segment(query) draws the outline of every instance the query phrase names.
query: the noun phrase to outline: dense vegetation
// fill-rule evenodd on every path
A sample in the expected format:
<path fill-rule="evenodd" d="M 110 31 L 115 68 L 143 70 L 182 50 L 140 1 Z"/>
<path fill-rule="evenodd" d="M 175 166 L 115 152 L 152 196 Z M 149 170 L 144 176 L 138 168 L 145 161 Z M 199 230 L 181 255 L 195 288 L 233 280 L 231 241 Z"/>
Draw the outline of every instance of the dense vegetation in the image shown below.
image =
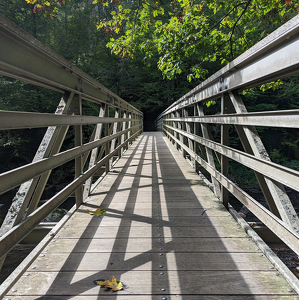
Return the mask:
<path fill-rule="evenodd" d="M 245 1 L 159 0 L 142 0 L 134 1 L 112 0 L 51 0 L 12 0 L 0 2 L 0 13 L 17 24 L 110 89 L 145 113 L 145 130 L 154 130 L 153 121 L 160 112 L 196 85 L 285 22 L 297 13 L 298 4 L 290 0 Z M 0 109 L 47 112 L 53 112 L 60 98 L 59 94 L 1 76 L 0 81 Z M 42 136 L 44 130 L 37 130 L 33 140 L 31 132 L 19 130 L 10 132 L 1 132 L 0 152 L 2 171 L 30 161 L 40 140 L 37 136 Z M 249 110 L 265 110 L 298 108 L 298 77 L 285 79 L 281 87 L 275 90 L 270 89 L 263 92 L 257 89 L 244 96 Z M 278 162 L 295 165 L 299 155 L 297 148 L 298 140 L 295 131 L 270 129 L 265 128 L 260 130 L 271 157 Z M 232 134 L 231 143 L 237 141 Z"/>

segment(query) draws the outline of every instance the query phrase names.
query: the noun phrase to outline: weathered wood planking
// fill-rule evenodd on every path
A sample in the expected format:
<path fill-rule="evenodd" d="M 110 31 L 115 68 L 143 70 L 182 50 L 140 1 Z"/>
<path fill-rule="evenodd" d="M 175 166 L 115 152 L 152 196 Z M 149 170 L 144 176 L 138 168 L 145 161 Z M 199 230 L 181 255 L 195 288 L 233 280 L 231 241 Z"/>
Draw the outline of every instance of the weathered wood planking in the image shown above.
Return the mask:
<path fill-rule="evenodd" d="M 193 171 L 183 158 L 170 151 L 160 133 L 147 133 L 138 139 L 136 149 L 130 149 L 114 167 L 115 172 L 111 172 L 93 192 L 86 203 L 80 207 L 71 219 L 33 264 L 8 295 L 10 299 L 73 299 L 146 300 L 163 298 L 181 300 L 222 300 L 226 299 L 239 300 L 294 299 L 295 294 L 283 278 L 273 268 L 268 260 L 261 252 Z M 113 274 L 127 285 L 127 289 L 112 293 L 94 284 L 93 280 L 111 278 Z M 106 209 L 106 214 L 100 217 L 93 217 L 87 212 L 99 207 Z"/>
<path fill-rule="evenodd" d="M 167 295 L 166 299 L 169 300 L 228 300 L 226 299 L 235 300 L 294 300 L 298 300 L 292 296 L 279 296 L 271 295 L 269 299 L 268 295 L 264 296 L 256 295 L 258 296 L 246 295 L 238 296 L 234 295 L 224 296 L 218 295 L 214 296 L 208 295 L 188 295 L 187 297 L 183 295 Z M 75 300 L 86 300 L 84 299 L 93 300 L 110 300 L 114 299 L 121 300 L 161 300 L 164 295 L 134 295 L 130 294 L 131 295 L 105 295 L 97 296 L 99 295 L 69 296 L 45 296 L 38 298 L 42 300 L 66 300 L 70 299 Z M 26 296 L 26 298 L 19 296 L 14 296 L 13 299 L 16 300 L 34 300 L 38 299 L 35 296 Z"/>

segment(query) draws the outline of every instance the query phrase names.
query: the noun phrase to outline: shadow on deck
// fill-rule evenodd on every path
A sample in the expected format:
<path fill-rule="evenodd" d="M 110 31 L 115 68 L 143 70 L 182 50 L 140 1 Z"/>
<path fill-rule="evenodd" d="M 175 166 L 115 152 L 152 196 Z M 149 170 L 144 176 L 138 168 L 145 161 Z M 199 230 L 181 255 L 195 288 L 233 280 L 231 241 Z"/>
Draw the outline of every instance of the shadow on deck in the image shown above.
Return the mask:
<path fill-rule="evenodd" d="M 80 207 L 63 229 L 33 264 L 15 286 L 14 291 L 7 296 L 12 299 L 36 299 L 146 299 L 177 299 L 181 300 L 210 299 L 294 299 L 295 292 L 288 292 L 289 286 L 281 276 L 276 276 L 271 264 L 211 192 L 179 155 L 169 149 L 161 133 L 144 133 L 135 143 L 136 147 L 127 151 L 123 157 L 98 187 L 96 187 L 86 203 Z M 94 280 L 107 278 L 111 279 L 113 274 L 128 287 L 116 293 L 112 293 L 94 284 Z M 102 217 L 91 216 L 88 211 L 99 207 L 105 209 L 106 213 Z"/>

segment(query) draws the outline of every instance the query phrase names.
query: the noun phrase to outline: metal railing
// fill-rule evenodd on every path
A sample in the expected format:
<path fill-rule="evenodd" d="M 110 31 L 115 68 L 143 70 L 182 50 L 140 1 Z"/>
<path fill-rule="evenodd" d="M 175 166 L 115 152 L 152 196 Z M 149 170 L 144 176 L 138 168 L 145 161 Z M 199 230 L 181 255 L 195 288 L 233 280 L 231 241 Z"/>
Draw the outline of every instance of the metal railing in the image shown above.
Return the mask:
<path fill-rule="evenodd" d="M 298 216 L 284 188 L 286 186 L 298 192 L 299 188 L 299 172 L 271 161 L 263 143 L 256 130 L 255 126 L 290 128 L 299 128 L 299 109 L 278 111 L 248 112 L 243 101 L 241 91 L 267 83 L 272 81 L 299 73 L 299 15 L 288 22 L 199 85 L 170 106 L 157 118 L 157 128 L 162 131 L 182 154 L 193 166 L 198 173 L 208 173 L 213 191 L 226 207 L 229 207 L 229 192 L 235 197 L 276 235 L 299 256 L 299 221 Z M 230 159 L 253 170 L 268 205 L 269 209 L 264 206 L 239 187 L 236 183 L 230 180 L 229 167 Z M 236 149 L 229 143 L 229 132 L 233 126 L 244 151 Z M 217 101 L 220 112 L 214 114 L 206 114 L 207 109 L 205 103 L 212 100 Z M 218 125 L 220 134 L 216 139 L 210 127 Z"/>
<path fill-rule="evenodd" d="M 9 111 L 0 111 L 0 130 L 5 130 L 48 127 L 32 163 L 28 164 L 4 173 L 0 174 L 0 193 L 2 194 L 14 188 L 19 187 L 15 197 L 0 230 L 0 252 L 1 266 L 7 253 L 26 236 L 56 208 L 64 202 L 67 198 L 75 193 L 76 207 L 80 206 L 88 196 L 91 190 L 108 171 L 133 141 L 142 133 L 143 114 L 138 110 L 113 93 L 56 53 L 51 50 L 0 14 L 0 74 L 63 93 L 55 114 Z M 43 192 L 52 170 L 72 160 L 75 162 L 75 179 L 50 199 L 44 205 L 38 206 Z M 99 112 L 98 116 L 82 116 L 82 100 L 90 101 L 97 104 Z M 61 147 L 70 126 L 74 126 L 74 147 L 65 151 L 61 152 Z M 93 124 L 94 128 L 88 143 L 82 144 L 82 125 Z M 10 281 L 11 285 L 19 275 Z M 52 236 L 56 234 L 54 229 Z"/>

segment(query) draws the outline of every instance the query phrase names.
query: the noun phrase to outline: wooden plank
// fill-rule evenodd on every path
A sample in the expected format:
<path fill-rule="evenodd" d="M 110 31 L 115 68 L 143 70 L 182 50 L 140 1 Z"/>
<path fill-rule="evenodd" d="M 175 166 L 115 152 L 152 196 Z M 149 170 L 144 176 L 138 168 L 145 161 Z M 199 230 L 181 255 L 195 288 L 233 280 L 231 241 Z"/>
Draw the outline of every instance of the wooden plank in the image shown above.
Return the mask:
<path fill-rule="evenodd" d="M 139 198 L 133 200 L 128 198 L 129 194 L 129 190 L 126 195 L 120 196 L 119 193 L 115 193 L 115 198 L 108 205 L 104 202 L 99 201 L 99 199 L 92 201 L 89 200 L 87 204 L 80 207 L 80 210 L 90 210 L 92 205 L 96 206 L 101 205 L 101 208 L 106 209 L 111 208 L 111 205 L 119 205 L 126 201 L 128 207 L 134 206 L 141 203 L 143 208 L 147 209 L 152 207 L 153 202 L 158 201 L 160 202 L 160 207 L 163 207 L 173 209 L 181 209 L 186 207 L 191 208 L 198 208 L 207 209 L 211 210 L 211 209 L 223 211 L 223 205 L 218 201 L 211 201 L 211 198 L 208 196 L 204 197 L 207 199 L 204 207 L 199 203 L 197 199 L 187 199 L 186 197 L 182 198 L 176 197 L 170 197 L 170 199 L 165 199 L 165 195 L 159 195 L 158 200 L 156 195 L 148 196 L 148 192 L 144 193 L 146 194 L 142 196 L 139 190 L 138 193 Z"/>
<path fill-rule="evenodd" d="M 41 295 L 66 295 L 70 296 L 75 295 L 96 295 L 100 296 L 110 294 L 111 292 L 94 284 L 94 280 L 105 278 L 112 278 L 113 274 L 118 279 L 129 286 L 127 289 L 117 292 L 117 295 L 129 295 L 133 294 L 146 295 L 172 294 L 202 295 L 246 295 L 250 294 L 261 295 L 273 295 L 277 294 L 286 295 L 290 294 L 295 295 L 295 293 L 286 291 L 289 287 L 285 280 L 279 276 L 275 276 L 273 272 L 253 271 L 223 271 L 219 272 L 211 271 L 203 271 L 199 272 L 193 271 L 165 271 L 161 276 L 159 271 L 141 271 L 137 270 L 127 271 L 95 271 L 59 272 L 28 272 L 29 276 L 24 275 L 14 287 L 18 294 Z M 32 281 L 38 283 L 33 285 Z M 161 291 L 165 288 L 165 292 Z"/>
<path fill-rule="evenodd" d="M 248 295 L 240 295 L 242 296 L 234 295 L 229 295 L 229 300 L 269 300 L 269 295 L 254 295 L 256 296 Z M 200 296 L 202 295 L 188 295 L 188 300 L 228 300 L 228 295 L 223 296 L 219 295 L 215 296 L 206 295 Z M 141 300 L 141 295 L 134 295 L 117 295 L 117 300 Z M 71 300 L 99 300 L 98 295 L 88 295 L 88 299 L 86 295 L 84 296 L 72 296 Z M 271 300 L 298 300 L 298 297 L 290 296 L 286 296 L 278 295 L 280 296 L 271 295 Z M 57 296 L 53 295 L 51 296 L 43 296 L 42 299 L 45 300 L 70 300 L 69 296 Z M 164 295 L 142 295 L 142 299 L 143 300 L 160 300 Z M 187 296 L 175 295 L 167 295 L 167 300 L 185 300 Z M 101 300 L 114 300 L 116 296 L 113 294 L 108 295 L 101 295 Z M 10 295 L 10 300 L 24 300 L 24 296 L 14 296 Z M 36 296 L 26 296 L 26 300 L 36 300 Z"/>
<path fill-rule="evenodd" d="M 119 226 L 120 220 L 131 220 L 131 223 L 123 222 L 122 226 L 128 226 L 133 227 L 137 226 L 144 227 L 149 227 L 153 225 L 157 225 L 157 221 L 153 219 L 146 220 L 141 218 L 136 218 L 132 221 L 130 216 L 124 216 L 120 219 L 104 216 L 99 218 L 93 217 L 84 213 L 80 215 L 76 214 L 76 217 L 69 221 L 65 227 L 75 227 L 96 226 L 110 226 L 108 227 Z M 163 220 L 159 221 L 161 226 L 169 226 L 167 227 L 179 226 L 183 227 L 192 225 L 193 226 L 211 226 L 211 221 L 215 226 L 222 226 L 230 224 L 230 219 L 226 216 L 211 216 L 207 218 L 205 214 L 201 217 L 187 217 L 189 218 L 179 216 L 173 220 L 165 221 Z M 234 221 L 232 226 L 237 226 Z"/>
<path fill-rule="evenodd" d="M 126 252 L 156 252 L 163 246 L 164 251 L 167 252 L 173 251 L 190 253 L 199 252 L 255 252 L 257 248 L 253 241 L 243 238 L 222 238 L 221 240 L 217 238 L 175 238 L 173 239 L 169 238 L 164 240 L 158 237 L 156 238 L 118 238 L 117 244 L 114 238 L 98 239 L 56 239 L 51 243 L 47 247 L 48 252 L 71 252 L 69 251 L 78 252 L 113 252 L 123 252 L 124 245 L 126 248 Z"/>
<path fill-rule="evenodd" d="M 60 270 L 64 272 L 69 271 L 85 271 L 120 270 L 129 271 L 135 266 L 139 266 L 138 271 L 149 271 L 154 270 L 159 272 L 162 259 L 159 252 L 127 253 L 100 253 L 96 252 L 78 253 L 47 253 L 44 257 L 40 257 L 30 266 L 31 271 L 52 271 L 59 272 Z M 181 253 L 175 252 L 166 253 L 161 251 L 164 260 L 166 259 L 167 265 L 165 266 L 168 270 L 177 270 L 179 264 L 179 270 L 184 271 L 193 270 L 202 271 L 213 270 L 217 271 L 238 270 L 246 271 L 251 270 L 267 270 L 271 271 L 270 267 L 271 265 L 268 260 L 256 253 L 192 253 L 192 259 L 189 253 Z"/>
<path fill-rule="evenodd" d="M 230 233 L 226 228 L 222 227 L 207 227 L 209 226 L 201 227 L 168 227 L 164 226 L 142 227 L 141 226 L 128 228 L 127 227 L 118 227 L 116 226 L 112 227 L 102 228 L 102 226 L 96 227 L 92 227 L 90 226 L 86 228 L 70 227 L 66 229 L 61 231 L 56 237 L 58 238 L 112 238 L 117 236 L 123 238 L 148 238 L 161 236 L 164 237 L 180 238 L 189 237 L 194 237 L 192 238 L 201 237 L 203 238 L 208 237 L 244 237 L 244 231 L 236 227 L 232 227 Z"/>

